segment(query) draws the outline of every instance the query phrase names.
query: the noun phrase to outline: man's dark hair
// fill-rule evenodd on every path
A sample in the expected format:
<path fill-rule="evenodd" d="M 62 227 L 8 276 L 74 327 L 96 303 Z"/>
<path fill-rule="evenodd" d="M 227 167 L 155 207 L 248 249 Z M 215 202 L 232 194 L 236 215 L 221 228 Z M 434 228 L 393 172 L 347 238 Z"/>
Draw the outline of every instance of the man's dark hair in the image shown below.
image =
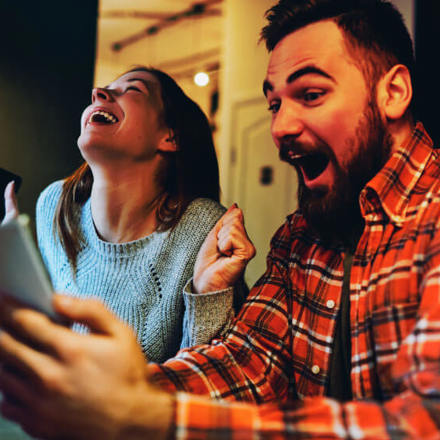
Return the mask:
<path fill-rule="evenodd" d="M 333 20 L 341 30 L 345 38 L 346 46 L 349 53 L 362 72 L 367 82 L 374 91 L 378 81 L 390 68 L 397 64 L 404 64 L 409 71 L 414 85 L 415 60 L 412 41 L 404 22 L 401 14 L 389 1 L 381 0 L 280 0 L 277 4 L 268 10 L 265 15 L 269 23 L 262 29 L 261 39 L 265 41 L 268 50 L 272 51 L 279 41 L 289 34 L 312 23 L 328 19 Z M 414 97 L 409 112 L 414 116 Z"/>

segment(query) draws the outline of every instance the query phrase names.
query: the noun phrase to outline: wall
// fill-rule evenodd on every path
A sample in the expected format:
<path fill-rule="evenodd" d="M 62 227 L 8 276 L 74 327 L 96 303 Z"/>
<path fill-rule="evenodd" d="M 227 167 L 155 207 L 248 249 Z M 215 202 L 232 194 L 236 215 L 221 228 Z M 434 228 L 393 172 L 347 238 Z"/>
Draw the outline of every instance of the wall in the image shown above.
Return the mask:
<path fill-rule="evenodd" d="M 415 39 L 415 29 L 416 25 L 415 8 L 415 0 L 391 0 L 392 3 L 398 8 L 402 15 L 405 21 L 407 27 L 413 40 Z"/>
<path fill-rule="evenodd" d="M 296 205 L 296 173 L 292 168 L 278 159 L 278 153 L 270 134 L 270 114 L 267 110 L 267 104 L 262 91 L 262 84 L 265 77 L 269 56 L 263 43 L 258 44 L 260 30 L 265 23 L 264 12 L 274 4 L 273 0 L 226 0 L 224 5 L 225 19 L 225 37 L 222 61 L 223 69 L 220 81 L 220 130 L 218 142 L 223 203 L 228 206 L 235 202 L 243 209 L 248 233 L 257 250 L 257 255 L 248 266 L 246 272 L 246 279 L 249 285 L 253 284 L 264 271 L 266 255 L 269 249 L 269 241 L 274 232 L 285 219 L 286 215 L 294 210 Z M 262 177 L 265 171 L 269 169 L 271 177 L 267 182 Z"/>
<path fill-rule="evenodd" d="M 79 133 L 79 121 L 82 110 L 89 102 L 93 76 L 97 7 L 97 0 L 69 3 L 50 0 L 44 2 L 0 2 L 2 54 L 0 58 L 0 128 L 2 135 L 0 151 L 0 167 L 8 169 L 22 176 L 23 182 L 19 195 L 21 210 L 32 215 L 38 194 L 47 184 L 68 174 L 81 162 L 75 143 Z"/>
<path fill-rule="evenodd" d="M 97 8 L 97 0 L 89 0 L 81 2 L 61 2 L 53 0 L 42 2 L 22 2 L 6 1 L 0 2 L 0 15 L 2 22 L 0 29 L 0 38 L 2 50 L 0 60 L 0 128 L 1 132 L 0 167 L 8 169 L 22 176 L 23 182 L 19 195 L 20 210 L 33 216 L 37 197 L 40 192 L 47 184 L 68 174 L 80 163 L 80 157 L 75 143 L 79 133 L 79 121 L 82 110 L 89 102 L 93 76 Z M 0 439 L 20 440 L 29 439 L 18 426 L 0 418 Z"/>
<path fill-rule="evenodd" d="M 438 108 L 440 100 L 440 90 L 438 86 L 438 72 L 437 63 L 438 51 L 437 47 L 440 40 L 440 2 L 437 0 L 419 0 L 416 4 L 416 56 L 417 60 L 416 67 L 416 107 L 417 117 L 421 120 L 435 144 L 438 147 L 440 143 L 440 126 L 438 122 Z"/>
<path fill-rule="evenodd" d="M 156 35 L 145 35 L 138 40 L 124 46 L 119 52 L 112 49 L 113 44 L 140 33 L 158 20 L 139 18 L 127 17 L 115 19 L 105 14 L 114 9 L 122 9 L 115 6 L 113 2 L 107 0 L 100 3 L 98 26 L 97 57 L 95 71 L 95 84 L 99 86 L 106 85 L 123 72 L 135 65 L 144 65 L 156 67 L 163 70 L 175 78 L 184 91 L 201 106 L 208 115 L 210 108 L 210 95 L 217 87 L 215 74 L 212 83 L 205 87 L 198 87 L 193 82 L 193 74 L 201 67 L 212 64 L 218 63 L 220 48 L 222 44 L 223 34 L 222 24 L 223 20 L 221 15 L 207 16 L 182 20 L 168 27 L 161 29 Z M 171 12 L 175 13 L 188 8 L 192 4 L 188 2 L 180 4 L 176 2 L 175 7 Z M 154 11 L 161 11 L 160 4 L 148 6 Z M 142 9 L 139 7 L 135 8 L 127 6 L 127 9 Z"/>
<path fill-rule="evenodd" d="M 224 202 L 228 204 L 233 201 L 230 196 L 232 182 L 230 178 L 230 167 L 232 146 L 230 142 L 231 136 L 231 124 L 230 111 L 235 102 L 252 97 L 262 96 L 262 86 L 269 57 L 264 44 L 258 44 L 259 33 L 264 23 L 264 12 L 273 4 L 273 0 L 225 0 L 224 9 L 225 18 L 224 25 L 224 38 L 222 62 L 223 69 L 220 84 L 221 97 L 220 102 L 220 122 L 221 132 L 219 136 L 219 147 L 222 189 Z"/>

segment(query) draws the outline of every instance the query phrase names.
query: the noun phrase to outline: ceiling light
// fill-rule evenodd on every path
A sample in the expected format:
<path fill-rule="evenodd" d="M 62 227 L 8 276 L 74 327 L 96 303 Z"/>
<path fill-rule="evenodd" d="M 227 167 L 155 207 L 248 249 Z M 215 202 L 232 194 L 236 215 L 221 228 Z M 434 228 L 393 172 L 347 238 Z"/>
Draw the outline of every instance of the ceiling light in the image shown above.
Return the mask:
<path fill-rule="evenodd" d="M 194 75 L 194 82 L 197 86 L 202 87 L 206 86 L 209 82 L 210 80 L 209 75 L 205 72 L 199 72 Z"/>

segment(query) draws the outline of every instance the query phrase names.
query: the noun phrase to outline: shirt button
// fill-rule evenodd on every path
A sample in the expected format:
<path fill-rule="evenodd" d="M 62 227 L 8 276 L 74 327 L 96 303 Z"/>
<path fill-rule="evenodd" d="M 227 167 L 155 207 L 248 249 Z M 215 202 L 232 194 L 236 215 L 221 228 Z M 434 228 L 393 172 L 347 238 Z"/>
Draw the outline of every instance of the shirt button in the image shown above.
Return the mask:
<path fill-rule="evenodd" d="M 327 308 L 332 309 L 335 307 L 335 301 L 330 299 L 326 302 L 326 304 Z"/>
<path fill-rule="evenodd" d="M 317 365 L 313 365 L 311 369 L 312 373 L 316 375 L 317 374 L 320 372 L 320 367 Z"/>

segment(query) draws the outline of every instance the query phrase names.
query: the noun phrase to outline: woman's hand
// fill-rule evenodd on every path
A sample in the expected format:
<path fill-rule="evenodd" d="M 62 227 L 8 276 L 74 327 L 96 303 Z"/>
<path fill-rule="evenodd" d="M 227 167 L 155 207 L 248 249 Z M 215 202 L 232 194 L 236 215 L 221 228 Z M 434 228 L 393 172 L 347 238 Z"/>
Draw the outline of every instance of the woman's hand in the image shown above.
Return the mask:
<path fill-rule="evenodd" d="M 228 210 L 219 220 L 206 238 L 198 254 L 194 269 L 193 285 L 196 293 L 205 293 L 224 289 L 233 286 L 243 273 L 248 263 L 255 256 L 255 249 L 246 232 L 244 225 L 243 214 L 241 210 L 234 204 Z"/>
<path fill-rule="evenodd" d="M 172 420 L 172 396 L 152 386 L 148 381 L 146 360 L 131 329 L 120 321 L 97 300 L 84 300 L 58 295 L 54 297 L 54 309 L 67 320 L 83 323 L 90 328 L 90 334 L 78 334 L 63 326 L 56 324 L 44 315 L 0 295 L 0 388 L 5 396 L 0 406 L 3 416 L 19 423 L 30 435 L 50 439 L 82 439 L 86 438 L 101 439 L 161 438 L 166 435 Z"/>
<path fill-rule="evenodd" d="M 17 217 L 19 213 L 18 206 L 15 194 L 15 185 L 14 180 L 8 183 L 5 189 L 4 195 L 5 203 L 5 215 L 2 221 L 2 224 L 7 222 Z"/>

